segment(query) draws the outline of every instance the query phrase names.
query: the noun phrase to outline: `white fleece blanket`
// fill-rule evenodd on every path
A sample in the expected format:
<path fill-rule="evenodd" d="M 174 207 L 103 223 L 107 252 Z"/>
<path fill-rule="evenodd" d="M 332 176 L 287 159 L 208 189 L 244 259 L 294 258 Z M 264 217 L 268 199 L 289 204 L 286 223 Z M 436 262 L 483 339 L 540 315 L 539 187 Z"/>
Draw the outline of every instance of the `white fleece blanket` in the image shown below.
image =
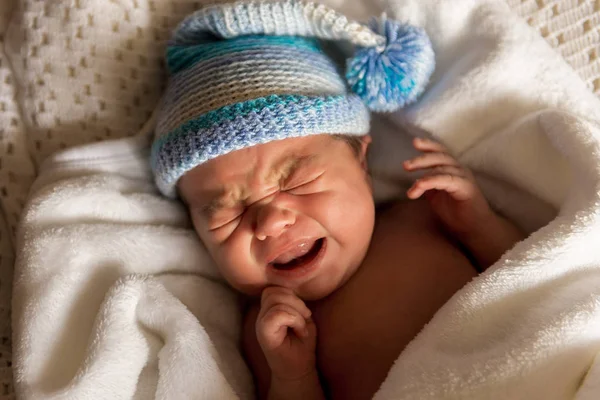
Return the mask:
<path fill-rule="evenodd" d="M 374 124 L 374 146 L 371 160 L 378 200 L 395 195 L 409 177 L 400 171 L 401 161 L 409 155 L 407 134 L 431 134 L 447 144 L 465 164 L 477 171 L 482 186 L 491 203 L 533 234 L 504 255 L 496 264 L 454 296 L 400 355 L 375 399 L 597 399 L 600 392 L 600 274 L 600 102 L 555 52 L 498 0 L 390 0 L 389 15 L 425 27 L 436 49 L 438 66 L 427 93 L 416 106 Z M 251 378 L 239 351 L 240 307 L 236 294 L 226 287 L 191 229 L 182 205 L 161 198 L 153 188 L 147 165 L 147 132 L 153 121 L 136 138 L 70 150 L 48 160 L 32 190 L 19 233 L 13 312 L 16 392 L 22 399 L 251 399 L 253 391 Z"/>

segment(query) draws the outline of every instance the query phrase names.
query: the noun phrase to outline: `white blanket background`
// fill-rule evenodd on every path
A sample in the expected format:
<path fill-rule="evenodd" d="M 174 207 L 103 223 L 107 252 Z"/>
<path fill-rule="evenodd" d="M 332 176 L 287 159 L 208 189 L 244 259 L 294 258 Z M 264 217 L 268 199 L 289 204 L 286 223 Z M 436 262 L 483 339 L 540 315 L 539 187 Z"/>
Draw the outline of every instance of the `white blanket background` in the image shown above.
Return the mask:
<path fill-rule="evenodd" d="M 408 177 L 400 171 L 401 162 L 408 154 L 406 133 L 431 135 L 446 143 L 463 162 L 476 170 L 490 202 L 533 234 L 453 297 L 399 357 L 375 399 L 596 399 L 600 389 L 600 361 L 595 362 L 600 342 L 600 102 L 555 52 L 530 28 L 511 14 L 504 2 L 488 0 L 390 0 L 388 6 L 389 15 L 425 27 L 434 44 L 438 65 L 429 89 L 417 105 L 374 124 L 374 146 L 371 158 L 378 199 L 393 195 Z M 252 398 L 253 386 L 238 346 L 241 317 L 238 298 L 221 280 L 190 226 L 182 205 L 161 198 L 153 187 L 147 166 L 147 137 L 152 121 L 136 138 L 73 149 L 48 159 L 32 191 L 18 235 L 18 257 L 14 292 L 15 380 L 17 394 L 23 399 L 219 399 Z"/>

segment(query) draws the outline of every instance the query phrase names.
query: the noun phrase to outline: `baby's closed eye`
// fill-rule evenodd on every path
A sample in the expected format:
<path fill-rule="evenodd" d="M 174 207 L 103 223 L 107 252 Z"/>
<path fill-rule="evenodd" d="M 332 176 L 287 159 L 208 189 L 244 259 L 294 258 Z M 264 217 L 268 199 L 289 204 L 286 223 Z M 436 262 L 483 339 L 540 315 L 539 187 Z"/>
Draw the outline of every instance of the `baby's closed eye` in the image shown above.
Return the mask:
<path fill-rule="evenodd" d="M 238 222 L 243 215 L 246 209 L 236 209 L 234 210 L 228 210 L 224 212 L 220 215 L 215 218 L 213 223 L 211 223 L 211 230 L 219 229 L 219 228 Z"/>
<path fill-rule="evenodd" d="M 288 179 L 286 179 L 282 186 L 282 190 L 289 193 L 297 195 L 308 194 L 314 192 L 318 183 L 320 179 L 324 174 L 324 172 L 320 171 L 306 174 L 295 174 Z"/>
<path fill-rule="evenodd" d="M 204 218 L 208 221 L 208 231 L 214 231 L 229 225 L 239 220 L 244 214 L 246 207 L 241 203 L 237 203 L 234 205 L 222 206 L 207 206 L 201 209 L 200 212 Z"/>

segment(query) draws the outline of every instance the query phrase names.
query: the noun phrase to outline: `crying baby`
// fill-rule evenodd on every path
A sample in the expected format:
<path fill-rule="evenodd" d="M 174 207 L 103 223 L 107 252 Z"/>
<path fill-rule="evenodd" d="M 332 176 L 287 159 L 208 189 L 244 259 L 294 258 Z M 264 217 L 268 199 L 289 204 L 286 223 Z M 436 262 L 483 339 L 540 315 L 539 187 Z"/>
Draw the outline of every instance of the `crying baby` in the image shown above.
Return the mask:
<path fill-rule="evenodd" d="M 415 138 L 413 144 L 419 155 L 404 162 L 404 169 L 423 173 L 407 192 L 408 199 L 375 206 L 366 157 L 371 138 L 369 109 L 383 110 L 387 97 L 367 98 L 359 88 L 352 92 L 334 60 L 314 36 L 318 30 L 319 39 L 347 38 L 339 32 L 345 29 L 348 36 L 379 36 L 364 26 L 351 22 L 329 24 L 335 32 L 305 28 L 318 13 L 292 12 L 299 7 L 306 11 L 307 3 L 288 1 L 280 3 L 257 2 L 207 7 L 184 21 L 176 32 L 166 55 L 170 76 L 153 146 L 152 164 L 158 188 L 167 196 L 180 197 L 187 206 L 197 233 L 228 284 L 248 298 L 243 335 L 243 352 L 255 378 L 258 398 L 277 399 L 370 399 L 384 380 L 395 359 L 437 311 L 458 290 L 524 237 L 515 225 L 491 209 L 469 170 L 460 164 L 442 144 L 425 138 Z"/>

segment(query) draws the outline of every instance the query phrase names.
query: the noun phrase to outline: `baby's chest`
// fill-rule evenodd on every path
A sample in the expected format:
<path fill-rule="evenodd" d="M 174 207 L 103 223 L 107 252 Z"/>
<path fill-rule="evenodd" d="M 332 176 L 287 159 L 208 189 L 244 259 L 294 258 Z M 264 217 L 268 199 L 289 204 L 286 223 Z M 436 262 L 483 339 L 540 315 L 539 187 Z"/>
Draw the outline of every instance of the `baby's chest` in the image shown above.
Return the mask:
<path fill-rule="evenodd" d="M 400 228 L 396 225 L 393 230 L 387 231 L 387 226 L 381 225 L 376 229 L 371 248 L 362 266 L 348 283 L 327 298 L 313 305 L 313 313 L 318 330 L 318 366 L 333 399 L 364 399 L 371 398 L 383 381 L 395 361 L 406 346 L 449 298 L 477 274 L 465 256 L 439 233 L 420 230 L 422 234 L 415 236 L 413 227 Z"/>

